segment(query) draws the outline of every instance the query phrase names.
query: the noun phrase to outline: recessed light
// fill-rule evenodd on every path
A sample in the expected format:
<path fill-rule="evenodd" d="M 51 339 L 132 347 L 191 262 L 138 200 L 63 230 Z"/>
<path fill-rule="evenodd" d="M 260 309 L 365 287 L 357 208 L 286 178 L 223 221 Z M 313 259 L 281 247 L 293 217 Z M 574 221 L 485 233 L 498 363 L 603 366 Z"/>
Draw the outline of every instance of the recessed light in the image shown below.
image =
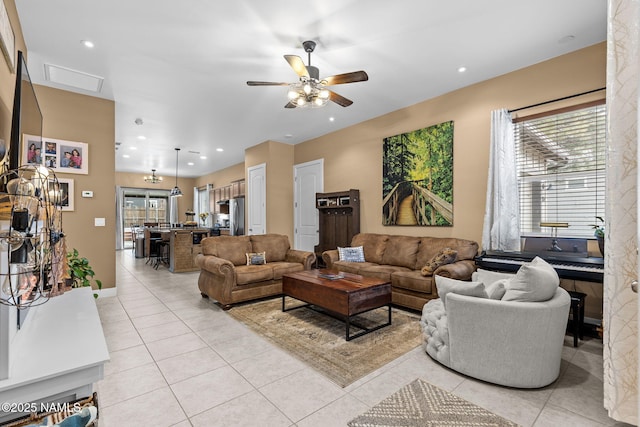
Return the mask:
<path fill-rule="evenodd" d="M 222 152 L 225 150 L 221 148 L 217 148 L 216 151 L 218 152 Z"/>
<path fill-rule="evenodd" d="M 95 46 L 93 42 L 89 40 L 81 40 L 81 43 L 87 48 L 93 48 Z"/>
<path fill-rule="evenodd" d="M 193 162 L 189 162 L 187 163 L 189 166 L 193 166 L 195 164 Z"/>
<path fill-rule="evenodd" d="M 146 137 L 144 135 L 140 135 L 136 138 L 139 140 L 146 140 Z"/>
<path fill-rule="evenodd" d="M 207 156 L 202 155 L 201 157 L 200 155 L 200 159 L 205 160 L 207 159 Z"/>
<path fill-rule="evenodd" d="M 130 158 L 130 155 L 126 154 L 123 154 L 122 157 L 125 158 Z"/>
<path fill-rule="evenodd" d="M 137 147 L 133 146 L 129 147 L 130 150 L 137 150 Z"/>
<path fill-rule="evenodd" d="M 464 66 L 460 66 L 457 71 L 460 73 L 462 73 L 466 72 L 467 68 Z"/>
<path fill-rule="evenodd" d="M 288 139 L 292 138 L 294 136 L 291 134 L 285 134 L 284 137 Z"/>

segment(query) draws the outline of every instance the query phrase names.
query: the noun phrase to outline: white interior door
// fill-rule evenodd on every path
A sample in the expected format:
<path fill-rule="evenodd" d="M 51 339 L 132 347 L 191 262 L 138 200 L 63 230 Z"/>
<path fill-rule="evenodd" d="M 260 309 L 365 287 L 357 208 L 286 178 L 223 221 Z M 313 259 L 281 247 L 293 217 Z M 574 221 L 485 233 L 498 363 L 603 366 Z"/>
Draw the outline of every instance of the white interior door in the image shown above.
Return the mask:
<path fill-rule="evenodd" d="M 248 227 L 247 234 L 266 234 L 266 163 L 247 168 L 248 181 L 246 186 L 247 192 L 247 209 L 248 219 L 247 223 Z"/>
<path fill-rule="evenodd" d="M 318 211 L 315 205 L 315 196 L 316 192 L 323 192 L 323 159 L 319 159 L 294 166 L 294 248 L 296 249 L 313 252 L 314 248 L 319 242 L 319 222 Z"/>

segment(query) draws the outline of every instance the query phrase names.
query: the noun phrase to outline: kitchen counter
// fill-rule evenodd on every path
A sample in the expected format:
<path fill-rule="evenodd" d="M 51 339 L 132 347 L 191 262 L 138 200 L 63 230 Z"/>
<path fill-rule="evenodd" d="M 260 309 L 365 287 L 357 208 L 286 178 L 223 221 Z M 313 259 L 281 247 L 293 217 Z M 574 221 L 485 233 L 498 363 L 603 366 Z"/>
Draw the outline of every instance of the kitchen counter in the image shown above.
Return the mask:
<path fill-rule="evenodd" d="M 150 255 L 150 247 L 151 239 L 156 238 L 160 238 L 164 241 L 169 241 L 169 249 L 169 270 L 174 273 L 181 272 L 195 271 L 199 270 L 194 261 L 196 255 L 202 252 L 200 243 L 201 239 L 210 235 L 210 228 L 188 227 L 178 227 L 176 228 L 149 228 L 145 229 L 145 253 Z"/>

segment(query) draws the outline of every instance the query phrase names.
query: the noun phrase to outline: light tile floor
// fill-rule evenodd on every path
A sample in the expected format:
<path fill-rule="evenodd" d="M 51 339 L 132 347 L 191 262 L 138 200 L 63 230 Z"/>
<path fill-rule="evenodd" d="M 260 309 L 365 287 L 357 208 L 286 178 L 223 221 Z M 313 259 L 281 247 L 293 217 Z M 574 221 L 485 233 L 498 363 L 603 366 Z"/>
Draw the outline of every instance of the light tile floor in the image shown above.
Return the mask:
<path fill-rule="evenodd" d="M 609 418 L 603 408 L 603 376 L 602 343 L 596 339 L 587 339 L 576 349 L 572 347 L 572 337 L 566 337 L 560 378 L 550 386 L 535 390 L 518 390 L 501 387 L 470 379 L 445 368 L 431 360 L 419 347 L 345 388 L 341 388 L 311 368 L 254 333 L 231 317 L 212 302 L 201 297 L 197 288 L 197 273 L 172 274 L 164 267 L 154 270 L 141 259 L 136 259 L 130 249 L 117 252 L 117 297 L 99 298 L 97 302 L 111 359 L 105 366 L 105 378 L 96 385 L 100 406 L 100 427 L 155 426 L 300 426 L 341 426 L 416 378 L 421 378 L 523 426 L 581 426 L 624 425 Z"/>

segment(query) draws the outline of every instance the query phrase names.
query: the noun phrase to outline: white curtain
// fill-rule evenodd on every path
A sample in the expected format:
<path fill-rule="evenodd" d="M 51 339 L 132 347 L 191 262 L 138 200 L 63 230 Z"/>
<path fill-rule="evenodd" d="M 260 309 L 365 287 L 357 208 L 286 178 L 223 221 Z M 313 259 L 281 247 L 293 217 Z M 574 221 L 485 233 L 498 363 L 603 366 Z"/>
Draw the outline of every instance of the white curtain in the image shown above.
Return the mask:
<path fill-rule="evenodd" d="M 489 170 L 487 185 L 487 192 L 482 241 L 482 250 L 520 250 L 519 206 L 513 125 L 510 114 L 506 109 L 491 111 L 491 132 Z"/>
<path fill-rule="evenodd" d="M 632 281 L 638 278 L 638 146 L 638 105 L 640 65 L 638 61 L 640 45 L 640 0 L 609 0 L 608 12 L 607 61 L 607 157 L 605 231 L 605 267 L 603 309 L 604 406 L 613 419 L 636 425 L 638 421 L 638 296 L 630 287 Z"/>

